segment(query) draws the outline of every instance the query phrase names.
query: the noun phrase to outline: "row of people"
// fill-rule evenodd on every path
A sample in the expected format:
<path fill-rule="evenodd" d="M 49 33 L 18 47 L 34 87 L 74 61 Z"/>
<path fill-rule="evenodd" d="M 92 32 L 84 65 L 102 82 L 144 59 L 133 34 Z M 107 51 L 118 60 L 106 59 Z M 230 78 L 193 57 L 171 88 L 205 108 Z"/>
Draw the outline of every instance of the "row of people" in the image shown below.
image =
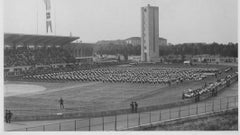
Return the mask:
<path fill-rule="evenodd" d="M 220 79 L 215 82 L 216 83 L 211 83 L 207 85 L 205 82 L 205 84 L 202 88 L 194 89 L 195 90 L 189 89 L 183 92 L 182 99 L 195 97 L 199 95 L 201 95 L 205 93 L 210 93 L 211 91 L 212 95 L 216 95 L 217 91 L 217 89 L 219 86 L 223 86 L 224 85 L 229 86 L 230 84 L 230 80 L 235 77 L 237 77 L 237 74 L 232 74 L 234 75 L 229 75 L 224 78 L 225 79 Z"/>
<path fill-rule="evenodd" d="M 214 72 L 218 71 L 216 69 L 194 68 L 182 68 L 184 69 L 178 68 L 155 68 L 153 69 L 149 68 L 137 67 L 121 68 L 117 67 L 113 67 L 111 68 L 100 68 L 89 70 L 82 70 L 66 72 L 51 73 L 47 74 L 32 75 L 28 75 L 23 77 L 24 79 L 37 80 L 56 80 L 77 81 L 99 81 L 106 82 L 139 83 L 153 83 L 157 84 L 165 83 L 163 84 L 176 83 L 182 82 L 185 80 L 198 80 L 202 79 L 206 77 L 201 73 L 210 72 L 208 71 Z"/>

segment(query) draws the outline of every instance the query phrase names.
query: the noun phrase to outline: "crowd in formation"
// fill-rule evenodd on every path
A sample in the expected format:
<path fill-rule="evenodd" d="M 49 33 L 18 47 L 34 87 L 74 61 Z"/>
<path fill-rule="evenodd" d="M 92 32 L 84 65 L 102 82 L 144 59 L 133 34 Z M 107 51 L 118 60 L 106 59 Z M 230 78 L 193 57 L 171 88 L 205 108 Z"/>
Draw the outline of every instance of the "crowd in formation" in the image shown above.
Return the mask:
<path fill-rule="evenodd" d="M 184 91 L 182 97 L 183 99 L 188 98 L 190 98 L 202 95 L 206 93 L 212 93 L 212 96 L 215 96 L 217 94 L 218 88 L 218 87 L 226 85 L 227 86 L 231 85 L 230 84 L 231 79 L 236 78 L 237 78 L 237 74 L 231 74 L 233 75 L 229 75 L 224 78 L 220 79 L 219 78 L 216 82 L 207 84 L 205 82 L 205 84 L 202 88 L 194 89 L 196 90 L 189 89 Z"/>
<path fill-rule="evenodd" d="M 53 80 L 76 81 L 97 81 L 108 82 L 115 83 L 113 82 L 130 83 L 145 83 L 158 84 L 162 84 L 162 83 L 171 85 L 171 83 L 180 83 L 186 80 L 200 80 L 205 78 L 206 76 L 202 73 L 213 73 L 219 71 L 215 68 L 176 68 L 154 67 L 150 67 L 146 66 L 148 67 L 117 67 L 99 68 L 88 70 L 82 70 L 66 72 L 50 73 L 46 74 L 28 75 L 23 77 L 24 79 L 31 80 Z"/>

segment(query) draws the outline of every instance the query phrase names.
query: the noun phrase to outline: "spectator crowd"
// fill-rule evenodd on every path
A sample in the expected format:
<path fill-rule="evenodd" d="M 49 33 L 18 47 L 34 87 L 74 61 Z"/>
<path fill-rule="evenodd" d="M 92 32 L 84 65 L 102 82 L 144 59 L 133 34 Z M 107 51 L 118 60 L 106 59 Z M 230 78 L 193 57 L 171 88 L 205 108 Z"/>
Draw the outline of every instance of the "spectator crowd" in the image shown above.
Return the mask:
<path fill-rule="evenodd" d="M 40 48 L 32 49 L 25 47 L 18 47 L 20 48 L 12 49 L 5 49 L 4 52 L 4 67 L 21 66 L 41 65 L 46 65 L 56 63 L 65 63 L 74 62 L 74 57 L 72 57 L 68 51 L 63 49 L 64 48 L 56 47 L 46 48 L 44 47 Z"/>

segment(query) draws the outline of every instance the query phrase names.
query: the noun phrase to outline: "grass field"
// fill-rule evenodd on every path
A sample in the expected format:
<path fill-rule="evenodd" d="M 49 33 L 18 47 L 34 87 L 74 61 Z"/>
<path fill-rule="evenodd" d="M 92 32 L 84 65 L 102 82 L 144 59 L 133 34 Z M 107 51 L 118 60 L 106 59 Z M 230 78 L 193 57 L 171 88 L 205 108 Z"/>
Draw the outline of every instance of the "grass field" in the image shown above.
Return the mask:
<path fill-rule="evenodd" d="M 139 107 L 160 104 L 162 104 L 179 101 L 181 100 L 183 90 L 190 88 L 198 88 L 203 86 L 205 82 L 212 82 L 216 81 L 216 77 L 208 77 L 207 79 L 200 81 L 184 81 L 184 83 L 177 85 L 175 84 L 171 86 L 156 84 L 142 84 L 120 83 L 113 83 L 91 82 L 58 82 L 60 83 L 52 82 L 5 82 L 5 85 L 12 84 L 28 84 L 41 86 L 46 88 L 46 90 L 33 93 L 19 95 L 13 96 L 5 96 L 4 102 L 5 108 L 8 108 L 12 110 L 30 110 L 29 113 L 32 110 L 38 110 L 34 113 L 38 114 L 42 112 L 37 109 L 59 109 L 59 105 L 58 101 L 61 96 L 64 100 L 65 108 L 70 108 L 75 111 L 84 112 L 91 112 L 98 111 L 119 109 L 124 108 L 129 108 L 130 101 L 138 101 Z M 222 71 L 226 66 L 217 66 Z M 206 68 L 211 67 L 217 67 L 212 65 L 207 65 Z M 224 72 L 221 76 L 223 79 L 226 75 Z M 237 71 L 237 69 L 235 66 L 233 73 Z"/>
<path fill-rule="evenodd" d="M 235 109 L 233 110 L 219 113 L 215 115 L 208 115 L 204 117 L 198 118 L 189 119 L 185 120 L 176 121 L 176 122 L 163 125 L 159 126 L 146 128 L 140 130 L 149 130 L 153 131 L 154 130 L 158 131 L 175 130 L 202 130 L 206 131 L 206 130 L 210 131 L 217 130 L 238 130 L 238 109 Z"/>

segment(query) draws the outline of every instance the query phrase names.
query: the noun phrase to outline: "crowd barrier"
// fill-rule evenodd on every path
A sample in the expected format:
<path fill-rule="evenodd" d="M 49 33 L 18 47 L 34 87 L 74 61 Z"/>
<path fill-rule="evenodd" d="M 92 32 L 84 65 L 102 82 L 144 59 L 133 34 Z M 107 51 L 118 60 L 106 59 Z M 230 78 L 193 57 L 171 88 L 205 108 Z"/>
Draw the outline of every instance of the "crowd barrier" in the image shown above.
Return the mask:
<path fill-rule="evenodd" d="M 24 128 L 11 130 L 12 131 L 112 131 L 123 130 L 127 129 L 157 122 L 161 122 L 179 119 L 199 115 L 206 114 L 228 110 L 235 109 L 233 108 L 238 108 L 238 96 L 229 96 L 227 97 L 217 98 L 214 100 L 206 102 L 203 102 L 195 104 L 176 107 L 168 109 L 164 109 L 155 111 L 142 112 L 122 114 L 120 115 L 106 116 L 91 118 L 91 117 L 83 119 L 67 120 L 63 122 L 51 123 L 38 126 Z"/>

